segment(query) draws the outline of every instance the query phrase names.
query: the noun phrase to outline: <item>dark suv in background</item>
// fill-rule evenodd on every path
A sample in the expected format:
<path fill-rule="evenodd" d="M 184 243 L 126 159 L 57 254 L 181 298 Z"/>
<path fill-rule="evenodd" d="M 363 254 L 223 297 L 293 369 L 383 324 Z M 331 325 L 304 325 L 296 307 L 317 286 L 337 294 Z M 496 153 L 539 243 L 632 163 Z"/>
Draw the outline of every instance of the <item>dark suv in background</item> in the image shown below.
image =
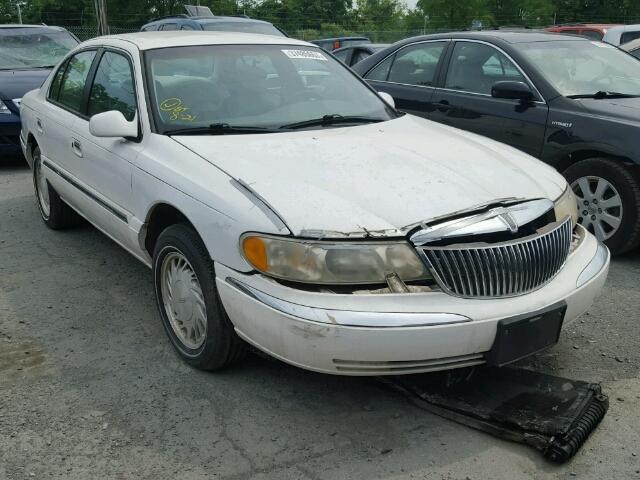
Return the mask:
<path fill-rule="evenodd" d="M 4 158 L 21 154 L 19 139 L 21 124 L 19 108 L 23 95 L 29 91 L 40 87 L 54 66 L 73 48 L 79 43 L 78 39 L 64 28 L 39 25 L 0 25 L 0 161 Z"/>
<path fill-rule="evenodd" d="M 160 18 L 144 25 L 140 31 L 157 31 L 196 30 L 252 33 L 279 36 L 286 36 L 286 34 L 269 22 L 253 19 L 243 16 L 191 16 L 184 14 L 179 14 Z"/>
<path fill-rule="evenodd" d="M 486 136 L 513 146 L 541 159 L 563 172 L 577 195 L 581 224 L 607 244 L 613 253 L 622 253 L 640 245 L 640 74 L 640 61 L 611 45 L 574 36 L 545 33 L 490 31 L 432 35 L 406 39 L 357 63 L 353 68 L 377 90 L 391 95 L 399 109 L 439 122 Z"/>

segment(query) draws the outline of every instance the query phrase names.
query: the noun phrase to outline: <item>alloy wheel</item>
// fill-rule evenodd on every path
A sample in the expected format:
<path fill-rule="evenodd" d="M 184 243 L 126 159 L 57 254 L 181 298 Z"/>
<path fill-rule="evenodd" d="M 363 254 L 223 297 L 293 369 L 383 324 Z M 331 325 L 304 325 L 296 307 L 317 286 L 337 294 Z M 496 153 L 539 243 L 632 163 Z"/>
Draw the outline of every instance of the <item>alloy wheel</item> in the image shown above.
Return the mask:
<path fill-rule="evenodd" d="M 604 178 L 596 176 L 587 176 L 576 179 L 571 186 L 577 198 L 578 206 L 579 223 L 596 236 L 599 240 L 604 241 L 612 237 L 618 230 L 622 224 L 623 212 L 622 197 L 614 186 Z"/>

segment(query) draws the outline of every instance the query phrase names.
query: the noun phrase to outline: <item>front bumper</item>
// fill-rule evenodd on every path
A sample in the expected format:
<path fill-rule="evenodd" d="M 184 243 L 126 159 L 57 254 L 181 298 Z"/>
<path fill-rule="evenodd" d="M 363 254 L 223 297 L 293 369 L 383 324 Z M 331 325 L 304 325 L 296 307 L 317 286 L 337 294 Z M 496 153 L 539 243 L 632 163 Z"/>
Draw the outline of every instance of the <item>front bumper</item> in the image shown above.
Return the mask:
<path fill-rule="evenodd" d="M 2 114 L 0 117 L 0 156 L 5 156 L 18 155 L 21 151 L 20 142 L 21 120 L 17 115 L 11 114 Z"/>
<path fill-rule="evenodd" d="M 306 369 L 327 373 L 347 375 L 374 375 L 414 373 L 441 370 L 482 364 L 495 339 L 497 326 L 500 320 L 539 311 L 564 300 L 567 306 L 564 325 L 571 322 L 587 310 L 605 282 L 609 265 L 609 252 L 592 235 L 582 232 L 583 239 L 555 278 L 537 291 L 513 298 L 479 299 L 457 298 L 441 292 L 398 294 L 345 295 L 304 291 L 287 287 L 264 276 L 243 274 L 218 264 L 216 268 L 218 290 L 224 306 L 239 335 L 254 346 L 279 359 Z"/>

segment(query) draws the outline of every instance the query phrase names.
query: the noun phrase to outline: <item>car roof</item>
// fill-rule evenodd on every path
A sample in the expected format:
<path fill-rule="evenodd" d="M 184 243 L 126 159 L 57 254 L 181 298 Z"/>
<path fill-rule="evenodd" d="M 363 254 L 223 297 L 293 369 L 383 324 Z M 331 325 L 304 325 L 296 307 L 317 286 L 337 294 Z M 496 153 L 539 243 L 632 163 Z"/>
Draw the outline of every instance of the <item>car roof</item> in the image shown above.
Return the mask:
<path fill-rule="evenodd" d="M 276 45 L 306 46 L 318 48 L 310 43 L 281 36 L 248 33 L 208 31 L 147 31 L 133 33 L 112 35 L 100 37 L 87 41 L 82 45 L 99 44 L 112 40 L 121 40 L 134 44 L 140 50 L 144 50 L 173 47 L 207 45 L 253 45 L 257 44 Z"/>
<path fill-rule="evenodd" d="M 67 31 L 64 27 L 52 26 L 33 24 L 1 24 L 0 29 L 37 29 L 53 31 Z"/>
<path fill-rule="evenodd" d="M 270 24 L 270 22 L 265 21 L 242 16 L 184 16 L 181 15 L 177 16 L 169 16 L 156 19 L 151 21 L 144 25 L 144 27 L 149 25 L 171 23 L 189 21 L 193 21 L 200 24 L 211 23 L 251 23 Z"/>
<path fill-rule="evenodd" d="M 606 29 L 619 26 L 622 26 L 622 24 L 614 23 L 580 23 L 576 24 L 553 25 L 548 28 L 574 29 L 592 28 L 599 29 Z"/>
<path fill-rule="evenodd" d="M 419 36 L 406 39 L 398 43 L 412 43 L 423 40 L 442 39 L 459 39 L 482 40 L 497 40 L 512 44 L 536 42 L 557 41 L 589 41 L 588 39 L 576 36 L 542 31 L 523 30 L 496 30 L 474 31 L 452 32 Z"/>

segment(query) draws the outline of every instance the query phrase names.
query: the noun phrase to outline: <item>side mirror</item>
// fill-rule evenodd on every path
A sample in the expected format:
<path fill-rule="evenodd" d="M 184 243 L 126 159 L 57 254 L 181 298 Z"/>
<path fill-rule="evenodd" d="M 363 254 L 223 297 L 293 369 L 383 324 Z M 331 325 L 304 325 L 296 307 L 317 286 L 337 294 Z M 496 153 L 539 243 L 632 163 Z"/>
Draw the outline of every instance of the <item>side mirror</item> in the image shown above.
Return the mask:
<path fill-rule="evenodd" d="M 113 110 L 97 114 L 91 117 L 89 123 L 89 132 L 96 137 L 111 138 L 117 137 L 132 138 L 138 137 L 138 125 L 136 117 L 132 122 L 127 121 L 121 112 Z"/>
<path fill-rule="evenodd" d="M 392 96 L 389 94 L 385 92 L 377 92 L 380 97 L 390 106 L 395 109 L 395 102 Z"/>
<path fill-rule="evenodd" d="M 492 97 L 496 98 L 520 100 L 524 102 L 529 102 L 534 100 L 534 95 L 530 87 L 526 83 L 518 81 L 499 81 L 492 86 L 491 93 Z"/>

